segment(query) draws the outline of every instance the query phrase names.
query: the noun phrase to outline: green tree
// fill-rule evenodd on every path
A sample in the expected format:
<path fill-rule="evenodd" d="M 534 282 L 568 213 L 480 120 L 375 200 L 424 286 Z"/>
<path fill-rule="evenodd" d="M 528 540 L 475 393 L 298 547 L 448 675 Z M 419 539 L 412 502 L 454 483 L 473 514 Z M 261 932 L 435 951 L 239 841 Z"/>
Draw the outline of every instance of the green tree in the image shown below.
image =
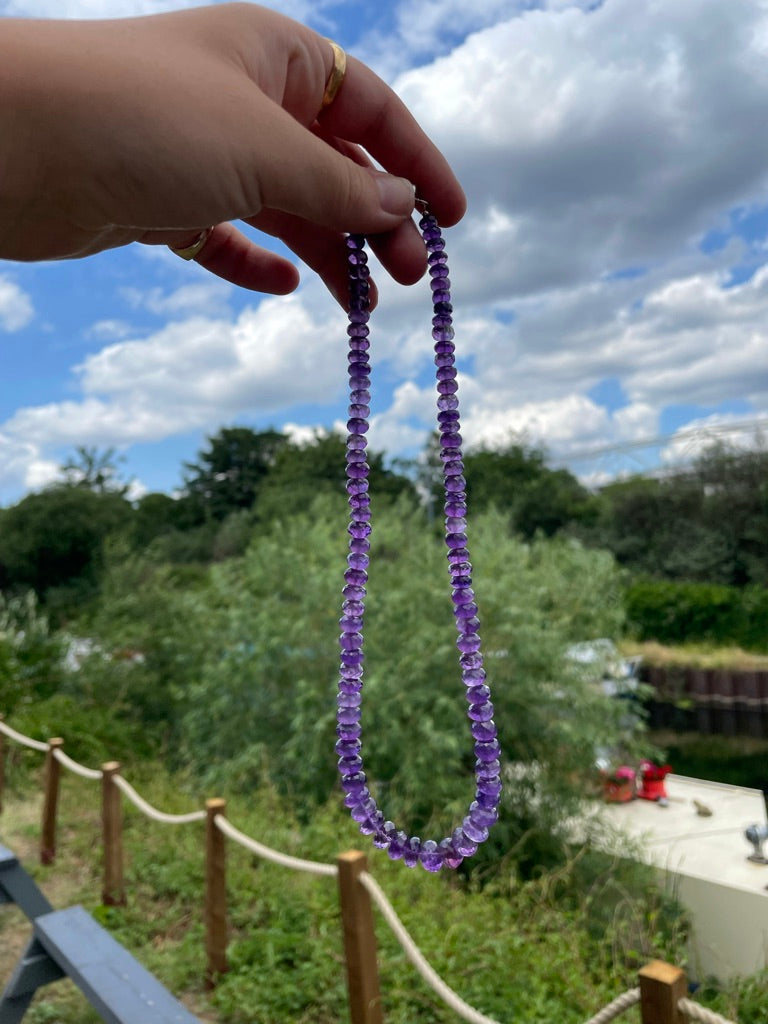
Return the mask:
<path fill-rule="evenodd" d="M 2 518 L 0 534 L 0 563 L 6 584 L 11 590 L 31 588 L 50 606 L 55 591 L 59 592 L 54 603 L 84 600 L 96 592 L 103 559 L 103 545 L 108 536 L 127 528 L 131 517 L 131 506 L 119 492 L 105 490 L 101 492 L 75 485 L 60 485 L 27 496 L 18 504 L 7 509 Z"/>
<path fill-rule="evenodd" d="M 123 495 L 127 493 L 128 485 L 119 480 L 118 457 L 115 448 L 110 447 L 101 452 L 96 446 L 76 446 L 75 455 L 71 457 L 62 465 L 61 469 L 67 484 L 86 488 L 101 493 L 108 491 L 116 491 Z"/>
<path fill-rule="evenodd" d="M 199 523 L 209 518 L 221 520 L 234 511 L 252 506 L 264 481 L 281 449 L 289 442 L 287 436 L 273 429 L 258 432 L 246 427 L 223 428 L 215 435 L 208 438 L 208 446 L 199 453 L 197 462 L 185 464 L 184 489 Z"/>

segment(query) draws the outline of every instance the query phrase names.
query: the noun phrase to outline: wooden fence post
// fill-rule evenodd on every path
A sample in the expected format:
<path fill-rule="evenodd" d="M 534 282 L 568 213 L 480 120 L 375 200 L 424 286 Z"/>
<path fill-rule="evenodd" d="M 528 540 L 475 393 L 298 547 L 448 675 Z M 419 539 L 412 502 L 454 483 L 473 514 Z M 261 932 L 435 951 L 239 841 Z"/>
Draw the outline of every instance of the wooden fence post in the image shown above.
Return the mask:
<path fill-rule="evenodd" d="M 123 812 L 121 792 L 113 780 L 120 773 L 121 763 L 112 761 L 101 764 L 102 780 L 102 821 L 103 869 L 102 902 L 108 906 L 120 906 L 126 903 L 123 872 Z"/>
<path fill-rule="evenodd" d="M 65 741 L 59 737 L 49 739 L 44 766 L 44 792 L 40 855 L 41 863 L 47 865 L 54 862 L 56 850 L 56 836 L 57 814 L 60 784 L 60 765 L 54 754 L 55 750 L 60 749 Z"/>
<path fill-rule="evenodd" d="M 226 838 L 216 825 L 215 820 L 217 815 L 225 815 L 226 801 L 218 797 L 206 800 L 206 885 L 204 914 L 205 922 L 207 967 L 206 974 L 206 986 L 210 989 L 215 987 L 218 977 L 228 970 L 226 955 L 227 939 L 226 850 Z"/>
<path fill-rule="evenodd" d="M 3 800 L 5 784 L 5 766 L 6 746 L 4 733 L 0 732 L 0 814 L 3 809 Z M 4 716 L 0 712 L 0 723 L 4 720 Z"/>
<path fill-rule="evenodd" d="M 378 972 L 376 941 L 370 896 L 359 880 L 360 874 L 367 870 L 367 859 L 364 853 L 357 851 L 349 851 L 339 855 L 337 859 L 339 890 L 348 986 L 351 1024 L 379 1024 L 383 1022 Z"/>
<path fill-rule="evenodd" d="M 685 972 L 680 968 L 657 960 L 649 963 L 639 971 L 641 1020 L 643 1024 L 687 1024 L 685 1016 L 678 1008 L 679 1000 L 687 996 L 687 982 Z"/>

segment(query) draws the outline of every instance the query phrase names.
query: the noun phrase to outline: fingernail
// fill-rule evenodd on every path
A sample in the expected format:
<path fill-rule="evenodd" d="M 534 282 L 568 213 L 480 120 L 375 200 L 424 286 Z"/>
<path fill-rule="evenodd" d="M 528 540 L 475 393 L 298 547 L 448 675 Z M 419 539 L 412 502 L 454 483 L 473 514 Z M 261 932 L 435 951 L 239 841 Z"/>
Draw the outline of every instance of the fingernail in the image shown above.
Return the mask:
<path fill-rule="evenodd" d="M 384 212 L 405 217 L 412 213 L 415 203 L 415 186 L 407 179 L 380 172 L 373 172 L 379 193 L 381 207 Z"/>

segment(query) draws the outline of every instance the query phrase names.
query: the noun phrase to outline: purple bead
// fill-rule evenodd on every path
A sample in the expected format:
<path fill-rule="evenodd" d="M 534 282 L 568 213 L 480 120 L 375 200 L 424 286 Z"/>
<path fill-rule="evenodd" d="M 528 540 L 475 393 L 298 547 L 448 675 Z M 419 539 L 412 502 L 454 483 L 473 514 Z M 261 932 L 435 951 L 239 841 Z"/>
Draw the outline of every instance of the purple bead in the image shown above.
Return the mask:
<path fill-rule="evenodd" d="M 475 633 L 462 635 L 456 640 L 457 648 L 463 653 L 477 651 L 479 650 L 481 643 L 479 635 Z"/>
<path fill-rule="evenodd" d="M 476 794 L 477 802 L 482 806 L 496 806 L 502 791 L 502 784 L 498 775 L 489 779 L 484 779 L 478 780 Z"/>
<path fill-rule="evenodd" d="M 497 728 L 493 719 L 486 721 L 476 721 L 472 723 L 471 730 L 472 736 L 477 740 L 483 742 L 489 742 L 497 739 Z"/>
<path fill-rule="evenodd" d="M 368 554 L 370 551 L 370 541 L 366 538 L 351 538 L 349 544 L 349 551 L 355 553 Z"/>
<path fill-rule="evenodd" d="M 455 617 L 462 622 L 457 622 L 457 627 L 466 633 L 475 632 L 480 621 L 475 617 L 478 610 L 477 604 L 471 603 L 455 608 L 454 613 Z"/>
<path fill-rule="evenodd" d="M 358 324 L 367 324 L 370 318 L 370 314 L 367 310 L 353 309 L 349 314 L 350 322 Z"/>
<path fill-rule="evenodd" d="M 497 755 L 496 759 L 485 762 L 479 759 L 475 762 L 475 776 L 479 783 L 482 780 L 492 779 L 498 776 L 500 771 L 500 762 Z"/>
<path fill-rule="evenodd" d="M 370 328 L 364 324 L 350 324 L 347 329 L 347 333 L 352 340 L 354 338 L 359 339 L 367 338 L 370 332 Z"/>
<path fill-rule="evenodd" d="M 458 828 L 454 830 L 451 841 L 453 846 L 457 853 L 463 857 L 470 857 L 477 851 L 477 843 L 470 839 L 468 835 L 464 832 L 462 828 Z"/>
<path fill-rule="evenodd" d="M 363 768 L 363 763 L 362 758 L 358 755 L 351 754 L 341 757 L 337 760 L 337 768 L 343 777 L 361 772 Z"/>
<path fill-rule="evenodd" d="M 445 866 L 451 869 L 457 869 L 461 864 L 464 858 L 456 851 L 451 839 L 447 838 L 440 841 L 439 847 L 442 852 Z"/>
<path fill-rule="evenodd" d="M 357 403 L 369 406 L 371 394 L 369 389 L 355 389 L 350 392 L 350 401 L 353 403 Z"/>
<path fill-rule="evenodd" d="M 440 396 L 437 401 L 438 407 L 442 410 L 454 410 L 458 408 L 458 399 L 454 396 Z"/>
<path fill-rule="evenodd" d="M 359 685 L 357 691 L 353 692 L 348 692 L 340 691 L 337 695 L 337 708 L 359 708 L 361 704 L 361 689 Z"/>
<path fill-rule="evenodd" d="M 364 773 L 360 772 L 356 775 L 345 777 L 341 782 L 341 786 L 344 791 L 350 794 L 360 793 L 367 788 L 367 781 Z"/>
<path fill-rule="evenodd" d="M 359 707 L 344 707 L 337 710 L 337 721 L 341 724 L 356 724 L 360 722 L 361 714 Z"/>
<path fill-rule="evenodd" d="M 489 701 L 483 704 L 471 704 L 467 712 L 468 718 L 475 722 L 485 722 L 493 719 L 494 709 L 494 705 Z"/>
<path fill-rule="evenodd" d="M 446 380 L 438 383 L 437 388 L 438 394 L 445 395 L 455 394 L 458 390 L 458 383 L 454 380 Z"/>
<path fill-rule="evenodd" d="M 365 788 L 361 791 L 356 793 L 346 793 L 344 797 L 344 806 L 350 810 L 359 803 L 369 798 L 370 794 L 367 788 Z"/>
<path fill-rule="evenodd" d="M 431 282 L 435 286 L 432 290 L 432 296 L 436 309 L 438 305 L 449 305 L 451 300 L 451 294 L 449 290 L 445 289 L 441 289 L 437 286 L 443 282 Z M 450 283 L 447 278 L 445 283 Z"/>
<path fill-rule="evenodd" d="M 466 514 L 466 504 L 462 501 L 452 500 L 446 502 L 444 505 L 444 512 L 447 517 L 456 517 L 463 518 Z"/>
<path fill-rule="evenodd" d="M 434 265 L 445 264 L 447 261 L 447 254 L 441 251 L 439 252 L 433 252 L 428 255 L 428 265 Z"/>
<path fill-rule="evenodd" d="M 361 679 L 349 679 L 342 675 L 341 674 L 339 682 L 339 694 L 352 695 L 360 692 L 362 685 Z M 362 669 L 362 666 L 355 666 L 354 668 L 358 668 Z"/>
<path fill-rule="evenodd" d="M 445 479 L 445 490 L 452 493 L 460 492 L 464 492 L 466 485 L 466 481 L 464 476 L 453 476 Z"/>
<path fill-rule="evenodd" d="M 363 642 L 363 635 L 358 632 L 348 633 L 342 632 L 339 638 L 340 645 L 343 650 L 350 651 L 360 650 Z"/>
<path fill-rule="evenodd" d="M 492 761 L 498 760 L 500 750 L 498 740 L 494 739 L 490 741 L 479 741 L 474 744 L 474 752 L 478 760 L 482 762 L 488 763 Z"/>
<path fill-rule="evenodd" d="M 432 872 L 437 872 L 442 868 L 443 862 L 443 854 L 434 840 L 426 840 L 422 845 L 419 856 L 422 867 L 426 870 Z"/>
<path fill-rule="evenodd" d="M 446 533 L 445 542 L 448 548 L 452 550 L 458 550 L 466 551 L 467 535 L 464 533 Z"/>
<path fill-rule="evenodd" d="M 362 435 L 352 435 L 347 437 L 346 445 L 348 449 L 361 450 L 367 448 L 367 439 Z"/>
<path fill-rule="evenodd" d="M 365 419 L 357 417 L 352 417 L 347 422 L 347 429 L 349 433 L 358 434 L 362 434 L 367 432 L 369 428 L 368 422 Z"/>
<path fill-rule="evenodd" d="M 462 458 L 445 461 L 443 467 L 443 473 L 445 477 L 454 477 L 461 476 L 464 470 Z"/>
<path fill-rule="evenodd" d="M 358 496 L 367 492 L 369 488 L 369 484 L 368 480 L 363 479 L 361 480 L 348 480 L 346 486 L 347 493 L 353 496 Z"/>
<path fill-rule="evenodd" d="M 342 594 L 347 598 L 358 601 L 363 601 L 366 595 L 366 589 L 364 586 L 360 586 L 347 584 L 343 589 Z"/>
<path fill-rule="evenodd" d="M 351 740 L 352 739 L 359 739 L 363 733 L 359 723 L 355 723 L 353 724 L 337 724 L 336 729 L 336 735 L 341 739 Z"/>
<path fill-rule="evenodd" d="M 367 581 L 368 575 L 366 571 L 361 569 L 347 568 L 344 573 L 344 578 L 347 584 L 359 587 L 363 587 Z"/>
<path fill-rule="evenodd" d="M 431 278 L 443 278 L 447 277 L 449 272 L 444 260 L 442 263 L 433 263 L 429 265 L 429 269 L 428 271 Z"/>
<path fill-rule="evenodd" d="M 414 836 L 407 839 L 403 854 L 403 858 L 404 864 L 408 867 L 413 867 L 418 863 L 421 844 L 420 838 Z"/>
<path fill-rule="evenodd" d="M 348 410 L 348 415 L 353 419 L 365 419 L 370 413 L 370 406 L 363 404 L 353 404 L 355 403 L 349 405 Z M 445 382 L 447 386 L 453 382 Z"/>
<path fill-rule="evenodd" d="M 348 556 L 347 560 L 350 567 L 361 570 L 364 570 L 368 568 L 370 559 L 367 554 L 351 552 Z"/>
<path fill-rule="evenodd" d="M 359 739 L 351 740 L 347 740 L 337 739 L 334 749 L 339 757 L 348 756 L 358 755 L 361 748 L 361 742 Z"/>
<path fill-rule="evenodd" d="M 452 600 L 455 605 L 462 605 L 471 603 L 474 599 L 474 594 L 472 588 L 468 587 L 464 588 L 457 588 L 452 590 Z"/>
<path fill-rule="evenodd" d="M 462 669 L 474 669 L 483 667 L 483 659 L 481 654 L 474 652 L 469 652 L 462 655 L 459 660 Z"/>
<path fill-rule="evenodd" d="M 456 431 L 447 430 L 441 433 L 440 438 L 441 445 L 446 448 L 455 448 L 460 450 L 463 439 L 461 434 Z"/>
<path fill-rule="evenodd" d="M 435 343 L 434 350 L 437 356 L 446 355 L 453 356 L 455 351 L 455 347 L 450 339 L 446 338 L 441 338 Z M 451 408 L 456 408 L 452 406 Z"/>
<path fill-rule="evenodd" d="M 364 656 L 361 650 L 355 650 L 353 651 L 342 651 L 340 658 L 342 665 L 347 666 L 361 665 L 364 660 Z"/>
<path fill-rule="evenodd" d="M 398 830 L 391 838 L 388 850 L 389 857 L 393 860 L 402 859 L 406 850 L 408 838 L 404 831 Z"/>
<path fill-rule="evenodd" d="M 463 678 L 465 685 L 469 686 L 482 685 L 486 678 L 486 673 L 482 665 L 482 659 L 479 663 L 480 667 L 474 668 L 465 668 L 463 672 Z"/>
<path fill-rule="evenodd" d="M 360 617 L 364 616 L 365 606 L 362 601 L 354 600 L 345 600 L 342 605 L 342 610 L 346 616 Z"/>
<path fill-rule="evenodd" d="M 482 828 L 490 828 L 498 819 L 498 811 L 494 808 L 487 808 L 481 807 L 475 800 L 470 807 L 470 812 L 469 817 L 475 826 Z"/>
<path fill-rule="evenodd" d="M 371 527 L 368 523 L 360 522 L 353 522 L 348 526 L 347 531 L 353 538 L 360 539 L 367 538 L 371 532 Z"/>
<path fill-rule="evenodd" d="M 476 843 L 483 843 L 488 837 L 488 828 L 479 826 L 474 823 L 469 815 L 464 820 L 462 824 L 462 830 L 467 837 L 472 841 Z"/>
<path fill-rule="evenodd" d="M 468 703 L 474 706 L 482 706 L 487 703 L 489 703 L 490 693 L 489 687 L 484 685 L 472 685 L 466 692 L 465 696 Z"/>
<path fill-rule="evenodd" d="M 351 816 L 355 821 L 360 822 L 364 821 L 369 818 L 377 809 L 376 804 L 373 798 L 368 798 L 352 808 Z"/>
<path fill-rule="evenodd" d="M 380 849 L 388 849 L 392 838 L 382 829 L 378 829 L 373 835 L 372 841 L 374 846 Z"/>

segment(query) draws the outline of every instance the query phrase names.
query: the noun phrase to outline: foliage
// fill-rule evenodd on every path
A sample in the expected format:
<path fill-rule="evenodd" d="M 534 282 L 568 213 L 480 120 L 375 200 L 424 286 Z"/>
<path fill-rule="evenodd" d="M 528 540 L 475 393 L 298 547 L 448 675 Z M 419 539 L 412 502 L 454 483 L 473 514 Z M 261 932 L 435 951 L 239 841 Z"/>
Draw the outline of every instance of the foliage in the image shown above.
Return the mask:
<path fill-rule="evenodd" d="M 196 673 L 185 691 L 180 726 L 188 763 L 203 772 L 209 783 L 239 789 L 268 776 L 307 813 L 324 801 L 335 785 L 334 704 L 338 660 L 337 637 L 344 560 L 343 507 L 327 498 L 303 513 L 256 533 L 244 558 L 212 568 L 209 588 L 196 596 L 208 612 L 196 614 L 197 627 L 207 638 Z M 525 832 L 533 861 L 535 843 L 548 844 L 547 836 L 593 768 L 596 749 L 624 742 L 621 706 L 603 697 L 594 677 L 565 658 L 566 648 L 576 640 L 618 632 L 621 622 L 619 582 L 611 559 L 572 542 L 539 540 L 528 547 L 507 535 L 502 514 L 490 512 L 476 518 L 472 540 L 479 600 L 502 744 L 507 761 L 528 765 L 510 791 L 493 856 L 509 851 Z M 406 816 L 413 828 L 447 829 L 472 797 L 471 748 L 467 735 L 443 550 L 417 509 L 404 501 L 378 510 L 371 554 L 369 613 L 366 629 L 366 706 L 367 768 L 390 815 Z M 558 796 L 542 802 L 542 791 Z"/>
<path fill-rule="evenodd" d="M 130 516 L 130 505 L 121 494 L 113 491 L 100 492 L 76 485 L 61 485 L 30 495 L 4 512 L 0 534 L 0 564 L 6 587 L 11 590 L 31 588 L 51 607 L 65 610 L 72 597 L 81 600 L 95 595 L 103 559 L 103 548 L 106 537 L 125 528 Z"/>
<path fill-rule="evenodd" d="M 127 906 L 106 907 L 99 904 L 100 866 L 94 841 L 98 835 L 98 786 L 67 775 L 62 789 L 61 816 L 68 826 L 55 866 L 36 866 L 26 805 L 8 801 L 4 814 L 4 840 L 20 854 L 45 888 L 55 881 L 57 906 L 81 903 L 200 1017 L 221 1024 L 251 1024 L 256 1021 L 290 1024 L 335 1024 L 348 1016 L 336 883 L 260 862 L 232 843 L 228 850 L 229 969 L 212 993 L 204 989 L 203 883 L 202 832 L 198 826 L 165 827 L 151 823 L 129 805 L 125 821 Z M 637 966 L 653 957 L 684 963 L 684 924 L 678 908 L 643 865 L 614 860 L 587 848 L 575 851 L 563 867 L 524 885 L 511 876 L 481 891 L 453 876 L 434 877 L 390 862 L 382 852 L 372 851 L 371 870 L 430 963 L 469 1004 L 500 1020 L 524 1020 L 533 1024 L 579 1024 L 635 982 Z M 303 828 L 272 788 L 261 787 L 244 798 L 228 800 L 227 815 L 238 828 L 279 850 L 328 862 L 355 842 L 351 825 L 335 805 L 322 807 Z M 387 1022 L 451 1024 L 456 1016 L 421 982 L 385 923 L 377 919 L 381 990 Z M 185 790 L 187 779 L 167 776 L 159 765 L 147 764 L 143 771 L 127 776 L 149 802 L 168 811 L 188 811 L 195 801 Z M 38 1021 L 81 1024 L 95 1020 L 70 985 L 46 988 L 33 1009 Z M 12 910 L 0 913 L 0 960 L 7 929 L 18 926 Z"/>
<path fill-rule="evenodd" d="M 51 631 L 46 616 L 40 612 L 37 600 L 32 592 L 6 599 L 0 593 L 0 712 L 8 716 L 53 695 L 61 684 L 63 673 L 62 668 L 63 640 Z"/>
<path fill-rule="evenodd" d="M 652 640 L 668 644 L 703 642 L 715 645 L 737 645 L 749 650 L 768 651 L 768 589 L 754 586 L 740 589 L 712 583 L 669 581 L 640 578 L 631 581 L 626 592 L 627 619 L 629 628 L 639 640 Z"/>

